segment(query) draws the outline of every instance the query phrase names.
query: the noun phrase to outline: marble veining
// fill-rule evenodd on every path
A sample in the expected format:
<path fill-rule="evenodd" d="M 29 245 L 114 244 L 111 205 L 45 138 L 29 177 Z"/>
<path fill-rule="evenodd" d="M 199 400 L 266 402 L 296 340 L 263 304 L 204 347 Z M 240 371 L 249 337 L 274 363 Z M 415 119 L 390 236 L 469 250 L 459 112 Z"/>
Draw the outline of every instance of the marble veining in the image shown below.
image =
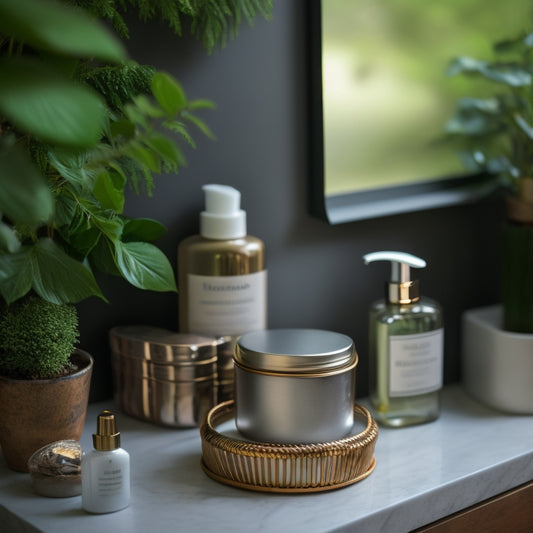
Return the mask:
<path fill-rule="evenodd" d="M 112 529 L 116 533 L 176 530 L 188 532 L 243 532 L 253 530 L 266 533 L 284 531 L 311 533 L 353 531 L 360 533 L 382 531 L 389 533 L 409 531 L 533 479 L 533 416 L 504 415 L 471 400 L 458 384 L 443 390 L 443 413 L 437 421 L 424 425 L 399 429 L 380 428 L 376 449 L 377 468 L 368 478 L 352 486 L 329 492 L 300 495 L 271 494 L 247 491 L 220 484 L 207 477 L 200 468 L 201 449 L 198 429 L 179 430 L 162 428 L 133 419 L 114 409 L 112 404 L 91 404 L 81 445 L 85 449 L 90 449 L 97 414 L 103 407 L 116 411 L 124 448 L 130 453 L 132 482 L 131 503 L 127 509 L 112 514 L 93 516 L 81 511 L 81 498 L 53 499 L 40 497 L 32 492 L 29 475 L 11 472 L 0 459 L 0 519 L 5 523 L 15 515 L 27 521 L 27 531 L 36 531 L 31 526 L 45 532 L 74 530 L 78 533 Z"/>

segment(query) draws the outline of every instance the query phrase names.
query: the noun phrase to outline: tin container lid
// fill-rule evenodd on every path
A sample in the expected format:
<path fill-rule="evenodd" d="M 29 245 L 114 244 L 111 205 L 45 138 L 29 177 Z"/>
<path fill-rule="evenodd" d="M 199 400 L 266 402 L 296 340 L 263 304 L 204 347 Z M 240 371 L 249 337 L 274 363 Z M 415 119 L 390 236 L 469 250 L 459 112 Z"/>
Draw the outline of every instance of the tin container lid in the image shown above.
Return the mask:
<path fill-rule="evenodd" d="M 250 332 L 245 334 L 239 339 L 235 351 L 235 361 L 243 366 L 256 371 L 287 373 L 327 373 L 352 364 L 357 360 L 357 356 L 352 339 L 345 335 L 330 331 L 310 329 L 275 329 Z"/>
<path fill-rule="evenodd" d="M 112 328 L 109 333 L 111 347 L 114 352 L 128 357 L 141 359 L 158 363 L 193 363 L 212 359 L 216 360 L 218 341 L 215 337 L 184 333 L 176 333 L 165 329 L 142 325 L 120 326 Z"/>

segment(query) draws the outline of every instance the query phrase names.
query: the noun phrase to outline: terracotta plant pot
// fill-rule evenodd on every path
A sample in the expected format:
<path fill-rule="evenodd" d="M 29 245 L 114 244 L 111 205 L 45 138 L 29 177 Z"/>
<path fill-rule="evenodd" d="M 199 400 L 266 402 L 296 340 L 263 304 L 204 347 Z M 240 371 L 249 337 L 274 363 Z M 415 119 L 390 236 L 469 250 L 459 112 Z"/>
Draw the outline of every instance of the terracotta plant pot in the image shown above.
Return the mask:
<path fill-rule="evenodd" d="M 24 472 L 28 471 L 27 461 L 35 451 L 45 445 L 58 440 L 69 439 L 79 440 L 83 430 L 88 402 L 93 363 L 93 359 L 87 352 L 77 349 L 70 358 L 81 369 L 75 373 L 59 378 L 40 380 L 21 380 L 11 379 L 0 376 L 0 445 L 7 464 L 13 470 Z"/>

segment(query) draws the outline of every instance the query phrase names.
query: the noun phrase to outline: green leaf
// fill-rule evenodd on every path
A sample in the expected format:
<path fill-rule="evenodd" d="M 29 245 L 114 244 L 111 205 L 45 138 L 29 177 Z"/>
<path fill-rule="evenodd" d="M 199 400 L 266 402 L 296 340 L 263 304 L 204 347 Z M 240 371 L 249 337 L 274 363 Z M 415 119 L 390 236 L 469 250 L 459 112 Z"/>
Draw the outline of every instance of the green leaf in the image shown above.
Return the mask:
<path fill-rule="evenodd" d="M 80 231 L 73 233 L 72 237 L 69 241 L 69 243 L 82 257 L 86 257 L 94 248 L 97 244 L 101 236 L 101 232 L 97 228 L 91 227 L 84 231 Z"/>
<path fill-rule="evenodd" d="M 167 228 L 161 223 L 155 220 L 147 218 L 138 218 L 136 219 L 129 219 L 125 220 L 122 238 L 123 242 L 141 241 L 146 242 L 154 242 L 167 232 Z"/>
<path fill-rule="evenodd" d="M 108 238 L 112 240 L 112 241 L 119 240 L 122 234 L 123 228 L 123 222 L 121 218 L 112 213 L 102 213 L 96 209 L 91 213 L 89 215 L 89 221 L 91 225 L 95 227 Z M 94 206 L 90 205 L 93 209 Z"/>
<path fill-rule="evenodd" d="M 18 41 L 28 44 L 36 48 L 47 50 L 66 55 L 89 57 L 118 62 L 125 59 L 125 52 L 121 42 L 110 33 L 103 24 L 88 16 L 86 12 L 54 1 L 46 0 L 1 0 L 0 5 L 0 33 L 13 37 Z"/>
<path fill-rule="evenodd" d="M 500 130 L 500 124 L 482 115 L 472 116 L 460 115 L 456 115 L 446 123 L 446 129 L 447 133 L 452 134 L 475 136 L 484 136 L 493 134 Z"/>
<path fill-rule="evenodd" d="M 533 45 L 533 33 L 525 35 L 520 35 L 519 37 L 511 39 L 506 39 L 498 42 L 494 44 L 494 51 L 500 54 L 517 53 L 522 54 L 527 52 Z"/>
<path fill-rule="evenodd" d="M 10 254 L 0 254 L 0 292 L 7 303 L 10 304 L 30 291 L 32 285 L 33 275 L 33 266 L 31 254 L 31 247 L 26 246 L 21 248 L 18 252 Z"/>
<path fill-rule="evenodd" d="M 126 177 L 122 171 L 122 169 L 119 170 L 121 171 L 115 171 L 113 167 L 113 170 L 108 174 L 111 181 L 115 189 L 118 190 L 123 191 L 127 182 L 127 181 Z"/>
<path fill-rule="evenodd" d="M 501 120 L 499 102 L 495 99 L 485 99 L 463 98 L 459 100 L 456 114 L 448 122 L 446 126 L 446 132 L 453 134 L 477 136 L 491 135 L 500 131 L 504 128 Z"/>
<path fill-rule="evenodd" d="M 53 144 L 59 144 L 67 147 L 82 148 L 95 146 L 100 138 L 103 130 L 105 115 L 104 105 L 97 93 L 87 87 L 55 74 L 38 61 L 19 58 L 0 60 L 0 112 L 4 115 L 20 129 Z"/>
<path fill-rule="evenodd" d="M 487 61 L 478 60 L 478 59 L 466 56 L 453 59 L 448 66 L 446 72 L 447 76 L 454 76 L 459 74 L 464 73 L 478 72 L 484 68 L 488 65 Z"/>
<path fill-rule="evenodd" d="M 93 221 L 90 211 L 82 207 L 85 204 L 94 205 L 80 197 L 75 200 L 69 197 L 68 201 L 65 205 L 65 212 L 61 214 L 63 224 L 59 224 L 59 220 L 56 220 L 56 224 L 63 238 L 68 241 L 77 233 L 80 233 L 85 231 L 91 227 L 89 220 Z"/>
<path fill-rule="evenodd" d="M 131 142 L 127 148 L 127 155 L 131 157 L 146 167 L 153 172 L 159 173 L 161 170 L 160 164 L 158 159 L 150 149 L 148 149 L 138 142 Z"/>
<path fill-rule="evenodd" d="M 472 111 L 481 112 L 485 114 L 497 115 L 500 110 L 499 101 L 495 98 L 481 99 L 466 97 L 460 99 L 458 103 L 458 107 L 461 111 L 465 112 Z"/>
<path fill-rule="evenodd" d="M 153 77 L 151 87 L 154 95 L 158 103 L 168 114 L 173 116 L 187 105 L 187 100 L 183 89 L 177 80 L 167 73 L 161 72 L 156 72 Z"/>
<path fill-rule="evenodd" d="M 4 223 L 0 221 L 0 249 L 12 253 L 17 252 L 20 248 L 21 244 L 14 231 L 13 228 Z"/>
<path fill-rule="evenodd" d="M 114 255 L 114 247 L 109 239 L 105 238 L 100 238 L 94 248 L 92 249 L 88 258 L 92 268 L 101 272 L 120 277 L 122 276 L 115 262 Z"/>
<path fill-rule="evenodd" d="M 129 181 L 128 180 L 126 173 L 118 161 L 113 160 L 109 160 L 107 163 L 112 170 L 111 174 L 112 178 L 117 185 L 118 189 L 119 188 L 125 189 L 125 184 Z M 118 184 L 122 184 L 119 186 Z"/>
<path fill-rule="evenodd" d="M 191 110 L 206 109 L 215 109 L 216 107 L 215 103 L 213 101 L 205 99 L 196 99 L 188 104 L 188 108 Z"/>
<path fill-rule="evenodd" d="M 156 153 L 160 156 L 165 163 L 173 170 L 177 170 L 178 166 L 184 164 L 184 159 L 180 151 L 174 142 L 170 139 L 161 134 L 153 133 L 146 139 L 146 144 Z"/>
<path fill-rule="evenodd" d="M 173 131 L 180 134 L 191 147 L 196 148 L 196 144 L 195 144 L 194 140 L 187 130 L 186 126 L 183 122 L 175 121 L 169 121 L 164 121 L 163 126 L 171 131 Z"/>
<path fill-rule="evenodd" d="M 121 136 L 127 139 L 133 138 L 135 134 L 135 124 L 128 120 L 122 119 L 124 120 L 115 121 L 111 122 L 110 127 L 110 132 L 113 137 Z"/>
<path fill-rule="evenodd" d="M 54 303 L 76 303 L 91 296 L 97 296 L 106 301 L 91 271 L 82 263 L 74 259 L 67 254 L 53 241 L 49 238 L 39 239 L 33 247 L 31 253 L 33 272 L 32 286 L 36 293 L 44 299 Z"/>
<path fill-rule="evenodd" d="M 494 157 L 487 160 L 485 167 L 488 172 L 492 174 L 500 174 L 507 173 L 512 176 L 517 176 L 518 169 L 510 162 L 508 158 L 503 156 L 498 157 Z"/>
<path fill-rule="evenodd" d="M 481 75 L 483 77 L 492 81 L 503 83 L 512 87 L 519 87 L 531 85 L 532 77 L 530 73 L 519 65 L 512 63 L 493 63 L 469 57 L 460 57 L 452 61 L 447 70 L 447 74 L 451 76 L 459 74 Z"/>
<path fill-rule="evenodd" d="M 69 197 L 61 195 L 57 197 L 54 219 L 56 227 L 66 226 L 70 224 L 75 217 L 77 205 L 75 200 Z"/>
<path fill-rule="evenodd" d="M 153 118 L 161 118 L 165 116 L 165 112 L 160 107 L 156 106 L 144 95 L 141 95 L 134 98 L 134 102 L 141 111 L 147 115 Z"/>
<path fill-rule="evenodd" d="M 216 138 L 210 129 L 206 122 L 205 122 L 194 115 L 188 112 L 184 112 L 183 117 L 188 120 L 196 126 L 205 135 L 210 139 L 215 140 Z"/>
<path fill-rule="evenodd" d="M 171 266 L 167 258 L 158 248 L 151 244 L 143 242 L 116 242 L 116 263 L 123 277 L 133 285 L 138 288 L 146 290 L 161 291 L 177 291 L 174 274 Z"/>
<path fill-rule="evenodd" d="M 41 51 L 38 57 L 49 69 L 66 78 L 71 79 L 75 78 L 80 61 L 77 57 L 57 55 L 51 52 Z"/>
<path fill-rule="evenodd" d="M 521 114 L 515 113 L 513 117 L 516 123 L 519 127 L 522 132 L 525 133 L 529 140 L 529 141 L 533 141 L 533 128 Z"/>
<path fill-rule="evenodd" d="M 82 191 L 87 192 L 92 190 L 93 184 L 95 177 L 95 170 L 90 168 L 90 163 L 87 152 L 76 152 L 74 153 L 64 149 L 57 149 L 48 151 L 48 160 L 51 166 L 66 180 L 73 185 L 76 191 Z"/>
<path fill-rule="evenodd" d="M 119 174 L 103 171 L 96 178 L 94 186 L 93 193 L 103 209 L 112 209 L 118 213 L 122 213 L 125 201 L 124 190 L 125 181 Z"/>
<path fill-rule="evenodd" d="M 30 160 L 29 155 L 19 147 L 0 147 L 0 211 L 7 215 L 12 221 L 26 224 L 31 227 L 46 221 L 51 217 L 54 208 L 53 197 L 44 178 Z"/>
<path fill-rule="evenodd" d="M 128 120 L 133 124 L 138 124 L 142 126 L 147 130 L 149 126 L 149 122 L 146 116 L 139 108 L 134 105 L 130 104 L 126 104 L 124 107 L 124 113 Z"/>

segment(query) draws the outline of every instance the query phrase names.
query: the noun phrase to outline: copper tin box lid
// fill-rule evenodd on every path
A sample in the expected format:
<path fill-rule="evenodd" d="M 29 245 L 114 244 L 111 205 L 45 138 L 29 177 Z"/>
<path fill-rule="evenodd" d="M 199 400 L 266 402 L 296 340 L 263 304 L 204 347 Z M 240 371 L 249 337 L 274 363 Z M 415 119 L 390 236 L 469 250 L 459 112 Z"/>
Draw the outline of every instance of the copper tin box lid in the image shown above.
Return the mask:
<path fill-rule="evenodd" d="M 216 360 L 218 343 L 217 339 L 213 337 L 184 333 L 177 333 L 160 328 L 142 325 L 120 326 L 112 328 L 109 333 L 111 346 L 113 352 L 122 356 L 141 359 L 161 364 L 168 363 L 204 363 L 210 360 Z"/>

